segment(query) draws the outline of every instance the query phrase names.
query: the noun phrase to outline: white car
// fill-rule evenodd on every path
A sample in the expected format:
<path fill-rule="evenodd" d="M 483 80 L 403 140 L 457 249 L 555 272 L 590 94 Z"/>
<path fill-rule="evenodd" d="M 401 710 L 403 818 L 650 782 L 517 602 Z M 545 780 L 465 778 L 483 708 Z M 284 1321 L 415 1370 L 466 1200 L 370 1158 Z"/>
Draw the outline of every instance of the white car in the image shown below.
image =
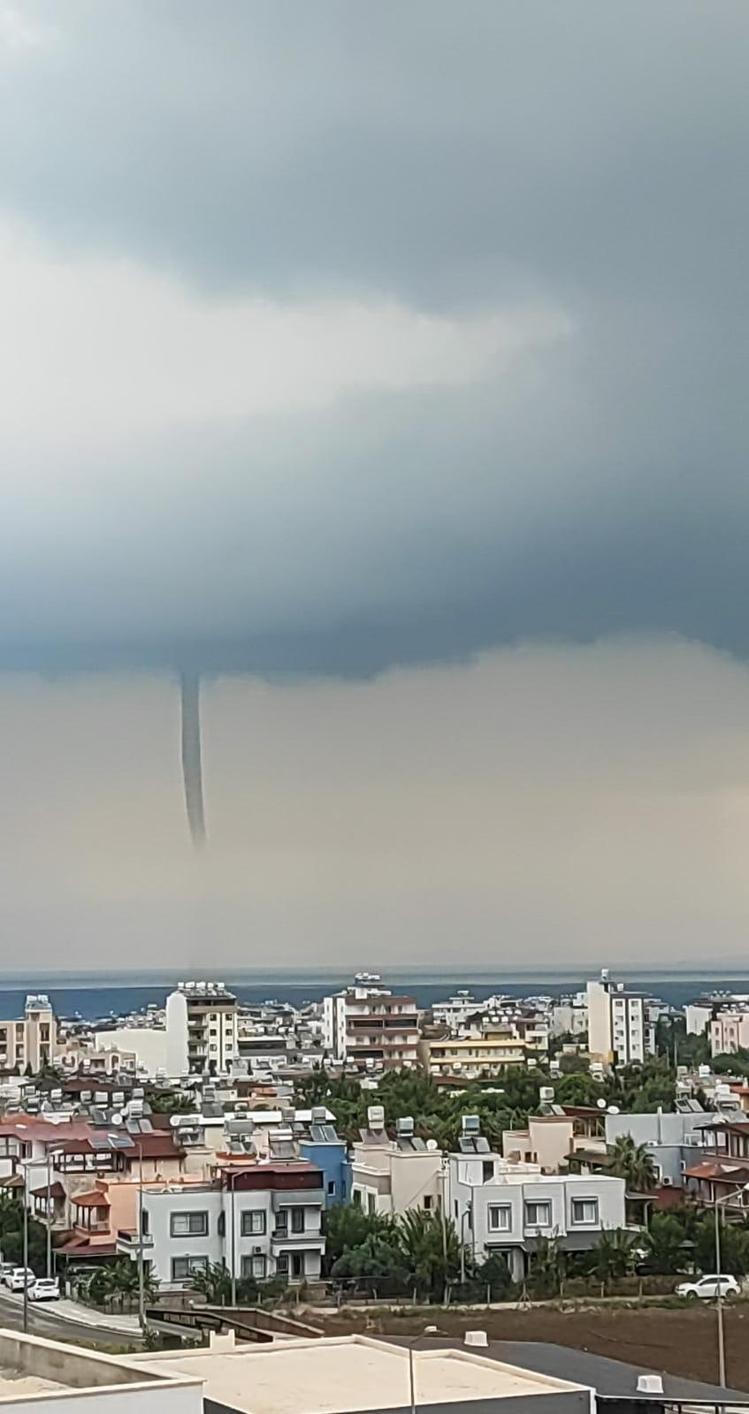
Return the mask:
<path fill-rule="evenodd" d="M 15 1269 L 14 1264 L 4 1262 L 0 1264 L 0 1282 L 6 1285 L 8 1284 L 8 1280 Z"/>
<path fill-rule="evenodd" d="M 30 1283 L 28 1289 L 28 1297 L 29 1301 L 60 1300 L 60 1295 L 59 1282 L 57 1278 L 38 1278 Z"/>
<path fill-rule="evenodd" d="M 737 1296 L 741 1294 L 741 1286 L 735 1277 L 727 1274 L 708 1274 L 693 1282 L 682 1282 L 676 1288 L 676 1295 L 682 1297 L 708 1299 L 714 1300 L 720 1294 L 723 1298 Z"/>
<path fill-rule="evenodd" d="M 32 1284 L 35 1279 L 35 1275 L 30 1268 L 18 1267 L 14 1267 L 6 1281 L 7 1285 L 11 1291 L 22 1292 L 24 1288 Z"/>

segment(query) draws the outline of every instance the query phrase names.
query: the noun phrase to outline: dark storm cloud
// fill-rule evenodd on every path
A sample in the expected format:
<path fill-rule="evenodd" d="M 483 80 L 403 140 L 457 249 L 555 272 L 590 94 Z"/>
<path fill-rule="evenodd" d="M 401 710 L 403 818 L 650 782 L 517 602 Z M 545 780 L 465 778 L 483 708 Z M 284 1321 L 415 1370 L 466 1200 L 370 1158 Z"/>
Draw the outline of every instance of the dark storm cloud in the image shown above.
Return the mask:
<path fill-rule="evenodd" d="M 565 313 L 571 333 L 523 356 L 516 370 L 488 361 L 481 375 L 450 388 L 362 392 L 306 414 L 213 422 L 185 437 L 176 427 L 108 449 L 106 495 L 81 502 L 46 535 L 34 534 L 34 515 L 6 519 L 8 542 L 0 569 L 0 625 L 6 662 L 175 661 L 190 666 L 367 672 L 392 662 L 454 656 L 525 635 L 583 638 L 625 630 L 675 630 L 744 652 L 747 590 L 746 247 L 748 227 L 746 63 L 749 13 L 742 0 L 634 0 L 610 5 L 500 0 L 346 3 L 93 3 L 27 6 L 4 73 L 6 123 L 13 137 L 0 152 L 2 207 L 56 251 L 78 259 L 123 258 L 185 284 L 199 300 L 381 298 L 458 319 L 521 309 L 529 299 Z M 54 471 L 76 459 L 69 448 L 49 460 Z"/>

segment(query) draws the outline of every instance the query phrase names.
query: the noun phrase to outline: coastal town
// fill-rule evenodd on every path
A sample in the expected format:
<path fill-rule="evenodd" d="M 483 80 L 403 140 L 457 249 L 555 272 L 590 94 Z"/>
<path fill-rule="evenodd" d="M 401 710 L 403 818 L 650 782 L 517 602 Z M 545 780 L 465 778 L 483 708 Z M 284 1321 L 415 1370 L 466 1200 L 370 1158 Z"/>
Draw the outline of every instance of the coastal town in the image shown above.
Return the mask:
<path fill-rule="evenodd" d="M 147 1307 L 176 1293 L 232 1303 L 290 1292 L 312 1302 L 413 1297 L 451 1301 L 557 1295 L 567 1282 L 615 1283 L 638 1273 L 643 1281 L 720 1273 L 734 1281 L 749 1271 L 749 1230 L 744 1223 L 745 1191 L 749 1191 L 749 997 L 721 994 L 697 998 L 680 1011 L 603 973 L 572 997 L 476 997 L 461 989 L 425 1011 L 368 972 L 337 993 L 296 1009 L 285 1003 L 242 1004 L 222 981 L 183 981 L 167 996 L 165 1007 L 97 1024 L 57 1017 L 46 994 L 28 995 L 23 1016 L 0 1024 L 0 1178 L 7 1210 L 22 1208 L 22 1221 L 3 1238 L 4 1275 L 26 1264 L 50 1289 L 107 1307 L 107 1295 L 129 1290 L 144 1325 Z M 711 1218 L 718 1207 L 727 1221 L 719 1267 Z M 17 1248 L 24 1229 L 28 1263 Z"/>

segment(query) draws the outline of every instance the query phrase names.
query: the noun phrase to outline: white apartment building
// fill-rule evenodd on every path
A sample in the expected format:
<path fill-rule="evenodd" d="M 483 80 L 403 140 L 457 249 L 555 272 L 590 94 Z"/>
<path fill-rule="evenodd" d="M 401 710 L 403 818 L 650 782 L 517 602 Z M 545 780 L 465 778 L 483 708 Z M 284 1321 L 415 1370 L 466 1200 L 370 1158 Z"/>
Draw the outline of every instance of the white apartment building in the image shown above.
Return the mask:
<path fill-rule="evenodd" d="M 645 996 L 625 990 L 623 984 L 613 984 L 607 969 L 603 969 L 600 981 L 587 982 L 588 1046 L 591 1057 L 603 1063 L 624 1065 L 636 1062 L 643 1063 L 647 1056 L 655 1053 L 654 1029 L 649 1017 L 649 1001 Z"/>
<path fill-rule="evenodd" d="M 529 1259 L 543 1238 L 556 1240 L 564 1251 L 580 1251 L 596 1245 L 603 1231 L 626 1227 L 624 1180 L 606 1176 L 545 1174 L 538 1165 L 508 1162 L 490 1151 L 487 1143 L 474 1131 L 465 1131 L 465 1126 L 478 1121 L 465 1117 L 461 1152 L 448 1155 L 448 1202 L 451 1215 L 461 1239 L 478 1261 L 485 1260 L 495 1251 L 504 1254 L 514 1280 L 522 1280 L 527 1271 Z"/>
<path fill-rule="evenodd" d="M 319 1278 L 325 1243 L 321 1220 L 325 1201 L 322 1170 L 305 1160 L 273 1163 L 241 1162 L 218 1168 L 216 1179 L 148 1185 L 143 1194 L 144 1255 L 163 1289 L 188 1286 L 197 1270 L 221 1262 L 238 1278 L 250 1276 L 258 1280 L 282 1274 L 292 1283 Z M 137 1260 L 139 1243 L 137 1233 L 121 1233 L 118 1250 Z"/>
<path fill-rule="evenodd" d="M 562 998 L 552 1004 L 550 1011 L 550 1025 L 551 1035 L 555 1037 L 570 1035 L 576 1038 L 586 1035 L 588 1028 L 588 1017 L 587 994 L 583 992 L 578 992 L 573 996 Z"/>
<path fill-rule="evenodd" d="M 219 1075 L 229 1073 L 237 1058 L 238 1001 L 222 982 L 191 981 L 179 983 L 178 988 L 166 998 L 166 1068 L 169 1075 L 175 1077 L 191 1074 Z"/>
<path fill-rule="evenodd" d="M 323 1048 L 333 1060 L 349 1063 L 362 1070 L 374 1069 L 412 1068 L 419 1064 L 418 1048 L 420 1036 L 416 1003 L 412 997 L 397 994 L 372 982 L 358 983 L 323 1000 Z"/>
<path fill-rule="evenodd" d="M 749 1049 L 749 1006 L 738 1005 L 718 1010 L 708 1023 L 708 1031 L 711 1055 L 713 1057 L 723 1054 L 732 1054 L 739 1050 Z"/>
<path fill-rule="evenodd" d="M 49 997 L 44 993 L 26 996 L 24 1015 L 20 1020 L 0 1021 L 0 1069 L 37 1074 L 43 1066 L 53 1063 L 60 1049 L 57 1022 Z"/>
<path fill-rule="evenodd" d="M 412 1209 L 427 1211 L 441 1210 L 444 1195 L 445 1167 L 442 1153 L 433 1141 L 429 1144 L 414 1135 L 414 1119 L 406 1117 L 397 1121 L 395 1139 L 390 1139 L 384 1127 L 384 1112 L 380 1106 L 371 1106 L 368 1112 L 369 1129 L 362 1133 L 361 1141 L 354 1144 L 351 1162 L 351 1200 L 370 1214 L 398 1216 Z"/>

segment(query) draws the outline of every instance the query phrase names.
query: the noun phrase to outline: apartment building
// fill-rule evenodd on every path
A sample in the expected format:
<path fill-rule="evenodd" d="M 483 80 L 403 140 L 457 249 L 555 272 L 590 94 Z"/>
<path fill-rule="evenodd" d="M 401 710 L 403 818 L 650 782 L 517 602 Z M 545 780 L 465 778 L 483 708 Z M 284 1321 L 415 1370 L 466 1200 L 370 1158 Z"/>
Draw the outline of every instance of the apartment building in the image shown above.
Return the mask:
<path fill-rule="evenodd" d="M 179 983 L 178 988 L 166 998 L 166 1067 L 170 1076 L 178 1077 L 190 1074 L 222 1075 L 230 1071 L 238 1058 L 238 1003 L 236 997 L 221 982 L 192 981 Z"/>
<path fill-rule="evenodd" d="M 396 994 L 375 982 L 358 982 L 337 994 L 323 998 L 323 1048 L 332 1059 L 350 1064 L 361 1070 L 374 1069 L 413 1068 L 419 1064 L 419 1029 L 417 1008 L 413 997 Z"/>
<path fill-rule="evenodd" d="M 429 1074 L 435 1078 L 455 1076 L 466 1079 L 494 1078 L 507 1067 L 525 1067 L 535 1054 L 533 1047 L 510 1028 L 487 1031 L 469 1036 L 454 1036 L 432 1037 L 422 1043 L 421 1054 Z"/>
<path fill-rule="evenodd" d="M 635 1144 L 645 1146 L 650 1153 L 655 1169 L 658 1188 L 674 1189 L 674 1201 L 686 1186 L 685 1173 L 704 1156 L 704 1127 L 708 1117 L 695 1101 L 695 1107 L 676 1113 L 665 1113 L 661 1111 L 655 1113 L 605 1114 L 605 1132 L 607 1145 L 611 1146 L 621 1137 L 630 1137 Z"/>
<path fill-rule="evenodd" d="M 148 1185 L 143 1194 L 143 1253 L 163 1289 L 188 1286 L 197 1270 L 221 1262 L 238 1278 L 250 1276 L 258 1280 L 282 1274 L 292 1283 L 319 1278 L 325 1245 L 322 1223 L 324 1197 L 322 1172 L 312 1164 L 301 1161 L 266 1163 L 232 1161 L 218 1166 L 212 1179 Z M 136 1260 L 141 1242 L 136 1231 L 119 1233 L 118 1250 Z"/>
<path fill-rule="evenodd" d="M 749 1005 L 738 1004 L 717 1008 L 707 1024 L 707 1029 L 712 1057 L 724 1054 L 732 1054 L 740 1050 L 749 1049 Z"/>
<path fill-rule="evenodd" d="M 625 1181 L 608 1176 L 547 1174 L 537 1165 L 509 1162 L 491 1151 L 486 1140 L 480 1135 L 477 1117 L 465 1116 L 459 1152 L 447 1155 L 448 1204 L 462 1242 L 477 1260 L 486 1260 L 494 1251 L 504 1254 L 514 1280 L 523 1280 L 529 1261 L 542 1239 L 554 1239 L 564 1251 L 582 1251 L 596 1245 L 603 1231 L 625 1228 Z"/>
<path fill-rule="evenodd" d="M 395 1137 L 391 1139 L 384 1127 L 384 1110 L 377 1105 L 368 1109 L 368 1127 L 353 1146 L 351 1162 L 351 1201 L 369 1213 L 395 1217 L 412 1209 L 435 1211 L 442 1208 L 445 1168 L 442 1154 L 433 1141 L 429 1143 L 415 1135 L 414 1119 L 408 1117 L 397 1120 Z"/>
<path fill-rule="evenodd" d="M 611 981 L 608 970 L 604 968 L 599 981 L 588 981 L 587 986 L 588 1046 L 591 1057 L 605 1064 L 627 1065 L 633 1063 L 643 1063 L 647 1057 L 655 1053 L 655 1032 L 650 1016 L 650 1001 L 644 995 L 626 990 L 622 984 L 615 984 Z"/>
<path fill-rule="evenodd" d="M 0 1022 L 0 1069 L 20 1073 L 30 1072 L 36 1075 L 44 1067 L 53 1063 L 60 1049 L 57 1022 L 53 1008 L 46 993 L 26 996 L 24 1014 L 21 1019 Z"/>

